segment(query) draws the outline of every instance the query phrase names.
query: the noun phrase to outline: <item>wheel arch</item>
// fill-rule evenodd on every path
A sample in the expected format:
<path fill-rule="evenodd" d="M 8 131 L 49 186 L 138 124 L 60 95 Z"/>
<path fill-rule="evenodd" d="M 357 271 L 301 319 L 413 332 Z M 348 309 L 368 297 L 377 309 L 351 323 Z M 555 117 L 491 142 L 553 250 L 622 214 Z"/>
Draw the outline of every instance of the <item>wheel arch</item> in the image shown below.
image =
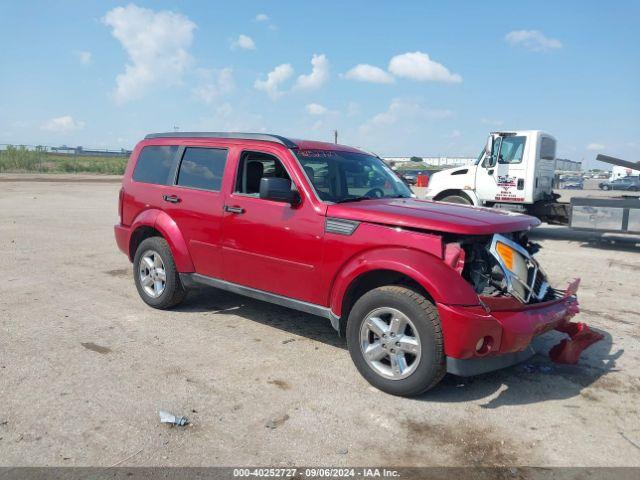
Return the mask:
<path fill-rule="evenodd" d="M 175 221 L 166 213 L 159 210 L 152 209 L 143 211 L 133 222 L 131 230 L 132 232 L 129 243 L 129 258 L 132 260 L 139 245 L 144 239 L 155 236 L 159 236 L 165 239 L 169 246 L 174 259 L 177 270 L 182 273 L 192 272 L 195 270 L 186 242 Z"/>
<path fill-rule="evenodd" d="M 471 190 L 457 189 L 454 188 L 445 190 L 437 194 L 433 199 L 435 201 L 439 201 L 444 198 L 451 195 L 457 195 L 467 199 L 472 205 L 477 206 L 479 203 L 477 196 L 474 191 Z"/>
<path fill-rule="evenodd" d="M 344 334 L 347 318 L 352 306 L 364 293 L 383 285 L 398 284 L 407 286 L 418 291 L 435 303 L 477 305 L 478 297 L 471 286 L 454 270 L 448 266 L 439 258 L 425 252 L 406 248 L 386 247 L 365 252 L 350 260 L 338 273 L 331 289 L 330 304 L 332 313 L 339 318 L 339 333 Z"/>

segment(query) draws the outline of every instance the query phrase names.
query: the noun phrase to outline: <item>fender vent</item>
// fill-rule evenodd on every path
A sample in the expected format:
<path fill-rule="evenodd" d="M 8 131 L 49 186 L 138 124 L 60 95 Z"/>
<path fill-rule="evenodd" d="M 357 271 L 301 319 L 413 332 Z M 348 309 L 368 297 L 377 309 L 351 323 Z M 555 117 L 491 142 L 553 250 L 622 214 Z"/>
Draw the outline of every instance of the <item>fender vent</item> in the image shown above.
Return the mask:
<path fill-rule="evenodd" d="M 460 169 L 462 170 L 458 170 L 451 173 L 451 175 L 459 175 L 466 174 L 468 173 L 468 169 Z"/>
<path fill-rule="evenodd" d="M 325 225 L 325 232 L 350 236 L 355 230 L 359 226 L 360 222 L 342 219 L 334 218 L 327 218 Z"/>

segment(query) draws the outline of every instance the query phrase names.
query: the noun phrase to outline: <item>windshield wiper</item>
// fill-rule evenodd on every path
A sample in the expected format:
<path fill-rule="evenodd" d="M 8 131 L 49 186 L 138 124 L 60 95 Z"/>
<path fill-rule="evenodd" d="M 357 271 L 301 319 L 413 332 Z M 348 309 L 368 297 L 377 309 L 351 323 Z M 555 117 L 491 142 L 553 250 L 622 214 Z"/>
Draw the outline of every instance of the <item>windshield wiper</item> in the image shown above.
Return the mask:
<path fill-rule="evenodd" d="M 373 197 L 365 196 L 360 196 L 358 197 L 347 198 L 340 200 L 339 200 L 334 203 L 341 203 L 356 202 L 364 200 L 370 199 Z"/>

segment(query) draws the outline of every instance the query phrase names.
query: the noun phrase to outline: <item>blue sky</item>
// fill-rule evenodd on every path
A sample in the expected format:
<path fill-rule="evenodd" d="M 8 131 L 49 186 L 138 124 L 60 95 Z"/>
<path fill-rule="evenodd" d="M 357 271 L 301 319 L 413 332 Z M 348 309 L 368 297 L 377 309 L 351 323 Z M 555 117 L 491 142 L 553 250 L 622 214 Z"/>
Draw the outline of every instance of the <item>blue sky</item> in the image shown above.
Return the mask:
<path fill-rule="evenodd" d="M 338 129 L 341 142 L 388 155 L 477 155 L 489 131 L 499 129 L 543 129 L 557 136 L 560 156 L 589 162 L 600 152 L 640 161 L 640 2 L 493 2 L 237 1 L 233 2 L 195 1 L 118 2 L 104 1 L 17 1 L 0 3 L 1 76 L 0 81 L 0 143 L 61 144 L 110 148 L 131 147 L 147 132 L 173 129 L 266 131 L 302 138 L 332 140 L 332 129 Z"/>

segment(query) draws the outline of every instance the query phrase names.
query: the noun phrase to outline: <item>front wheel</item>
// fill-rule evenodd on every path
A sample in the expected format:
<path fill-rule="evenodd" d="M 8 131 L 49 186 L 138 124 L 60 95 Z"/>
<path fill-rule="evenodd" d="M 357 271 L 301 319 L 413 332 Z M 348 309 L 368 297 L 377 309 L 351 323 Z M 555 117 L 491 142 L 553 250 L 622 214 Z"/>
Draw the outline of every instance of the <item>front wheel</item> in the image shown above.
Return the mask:
<path fill-rule="evenodd" d="M 359 298 L 349 314 L 346 333 L 348 346 L 353 362 L 366 380 L 378 389 L 394 395 L 405 396 L 417 395 L 435 386 L 442 378 L 446 371 L 442 332 L 436 308 L 432 303 L 421 294 L 408 288 L 400 286 L 383 286 L 370 291 Z"/>
<path fill-rule="evenodd" d="M 138 293 L 144 302 L 157 309 L 168 309 L 180 303 L 184 299 L 186 292 L 180 280 L 169 245 L 162 237 L 150 237 L 141 242 L 136 251 L 133 264 L 133 272 Z"/>

